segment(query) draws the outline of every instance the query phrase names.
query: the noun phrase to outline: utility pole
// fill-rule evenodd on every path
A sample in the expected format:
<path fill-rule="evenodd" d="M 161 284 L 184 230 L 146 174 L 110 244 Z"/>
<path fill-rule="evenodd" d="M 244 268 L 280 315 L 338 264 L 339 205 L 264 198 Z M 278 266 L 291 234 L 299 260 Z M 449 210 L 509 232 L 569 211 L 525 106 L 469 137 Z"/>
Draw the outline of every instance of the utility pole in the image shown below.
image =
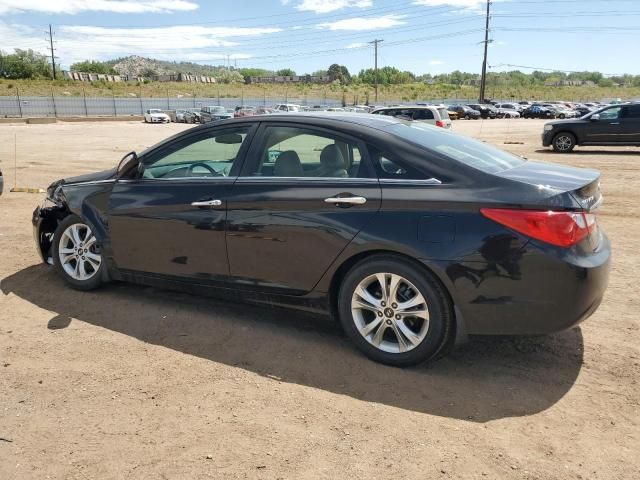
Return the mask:
<path fill-rule="evenodd" d="M 51 55 L 52 67 L 52 74 L 54 81 L 56 78 L 56 73 L 55 56 L 55 52 L 53 44 L 53 38 L 52 27 L 50 23 L 49 25 L 49 38 Z"/>
<path fill-rule="evenodd" d="M 368 43 L 374 45 L 375 58 L 374 69 L 375 92 L 375 101 L 377 104 L 378 98 L 378 44 L 384 41 L 381 39 L 376 39 Z"/>
<path fill-rule="evenodd" d="M 487 60 L 488 49 L 489 39 L 489 33 L 490 11 L 491 0 L 487 0 L 486 11 L 485 38 L 484 43 L 484 58 L 482 68 L 481 84 L 480 86 L 479 103 L 484 103 L 485 99 L 486 80 Z"/>

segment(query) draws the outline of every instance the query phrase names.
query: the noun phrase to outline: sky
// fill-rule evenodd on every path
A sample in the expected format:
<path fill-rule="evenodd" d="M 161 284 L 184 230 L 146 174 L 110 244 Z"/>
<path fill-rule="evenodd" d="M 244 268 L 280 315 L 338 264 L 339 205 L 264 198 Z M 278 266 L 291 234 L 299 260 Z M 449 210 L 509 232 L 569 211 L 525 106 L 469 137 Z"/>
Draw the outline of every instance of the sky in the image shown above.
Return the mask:
<path fill-rule="evenodd" d="M 458 70 L 479 73 L 482 62 L 486 0 L 0 0 L 0 51 L 11 52 L 15 48 L 29 48 L 48 54 L 48 24 L 53 26 L 57 62 L 64 68 L 75 62 L 87 59 L 103 60 L 130 55 L 217 65 L 229 63 L 238 67 L 257 67 L 273 70 L 289 67 L 302 74 L 324 69 L 333 63 L 345 64 L 352 73 L 373 66 L 374 52 L 371 41 L 379 38 L 379 66 L 393 66 L 419 74 L 438 74 Z M 571 71 L 596 70 L 611 75 L 626 73 L 640 74 L 637 51 L 640 46 L 640 0 L 493 0 L 491 6 L 489 65 L 492 71 L 545 69 Z"/>

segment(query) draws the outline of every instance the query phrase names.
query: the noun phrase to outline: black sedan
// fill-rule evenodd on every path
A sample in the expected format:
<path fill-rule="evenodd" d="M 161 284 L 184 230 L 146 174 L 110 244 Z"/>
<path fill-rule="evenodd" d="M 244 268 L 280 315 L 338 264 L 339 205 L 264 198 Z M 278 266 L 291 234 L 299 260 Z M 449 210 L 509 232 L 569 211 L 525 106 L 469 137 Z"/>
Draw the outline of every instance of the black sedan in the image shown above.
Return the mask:
<path fill-rule="evenodd" d="M 137 155 L 131 152 L 112 170 L 57 181 L 49 187 L 46 202 L 32 214 L 38 251 L 73 288 L 88 290 L 115 279 L 200 293 L 215 293 L 231 298 L 331 314 L 338 318 L 355 345 L 372 359 L 397 366 L 410 365 L 442 355 L 464 334 L 542 334 L 570 328 L 596 311 L 608 281 L 610 252 L 609 241 L 596 222 L 595 212 L 601 200 L 597 171 L 528 161 L 466 137 L 420 123 L 364 114 L 294 114 L 239 118 L 195 127 L 174 136 Z"/>
<path fill-rule="evenodd" d="M 452 111 L 456 113 L 459 119 L 463 119 L 463 118 L 468 120 L 472 119 L 477 120 L 481 118 L 481 113 L 477 110 L 475 110 L 465 105 L 454 105 L 449 107 L 449 111 Z"/>
<path fill-rule="evenodd" d="M 545 119 L 552 119 L 556 118 L 556 111 L 549 108 L 537 105 L 532 105 L 524 110 L 522 113 L 522 117 L 526 119 L 534 119 L 538 118 Z"/>

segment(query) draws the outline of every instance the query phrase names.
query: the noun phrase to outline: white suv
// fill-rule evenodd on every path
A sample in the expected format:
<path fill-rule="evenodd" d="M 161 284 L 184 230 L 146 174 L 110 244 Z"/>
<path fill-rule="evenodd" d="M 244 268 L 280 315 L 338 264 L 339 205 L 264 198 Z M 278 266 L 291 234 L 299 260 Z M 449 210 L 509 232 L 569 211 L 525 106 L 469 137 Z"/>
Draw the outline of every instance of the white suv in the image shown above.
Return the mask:
<path fill-rule="evenodd" d="M 372 114 L 392 116 L 430 124 L 447 129 L 451 128 L 451 121 L 446 107 L 442 106 L 399 106 L 397 107 L 385 107 L 374 110 Z"/>

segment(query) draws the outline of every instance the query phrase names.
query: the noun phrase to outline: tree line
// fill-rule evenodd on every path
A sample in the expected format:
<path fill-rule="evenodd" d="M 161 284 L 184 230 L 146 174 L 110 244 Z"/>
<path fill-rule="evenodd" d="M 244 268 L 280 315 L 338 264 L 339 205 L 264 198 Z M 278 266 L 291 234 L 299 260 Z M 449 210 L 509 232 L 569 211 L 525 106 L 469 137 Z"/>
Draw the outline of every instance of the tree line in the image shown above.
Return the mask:
<path fill-rule="evenodd" d="M 345 86 L 365 84 L 372 85 L 377 81 L 380 85 L 396 85 L 420 82 L 424 83 L 443 84 L 460 86 L 478 84 L 479 74 L 456 70 L 450 73 L 417 75 L 409 71 L 403 71 L 391 66 L 380 67 L 377 73 L 371 68 L 361 70 L 355 74 L 351 74 L 346 66 L 335 63 L 325 69 L 310 73 L 315 76 L 329 76 L 331 82 Z M 640 87 L 640 75 L 605 76 L 601 73 L 592 71 L 577 72 L 545 71 L 535 70 L 529 74 L 516 70 L 503 72 L 489 72 L 487 80 L 488 84 L 507 85 L 518 87 L 529 87 L 547 84 L 560 84 L 564 81 L 593 82 L 596 86 L 609 87 L 617 85 Z M 31 50 L 16 49 L 10 54 L 0 51 L 0 78 L 23 79 L 52 78 L 52 70 L 47 56 Z M 199 74 L 212 76 L 222 83 L 248 83 L 251 77 L 280 76 L 296 76 L 294 69 L 286 68 L 274 71 L 260 68 L 234 68 L 230 67 L 197 65 Z M 71 64 L 71 71 L 105 74 L 115 74 L 119 73 L 113 68 L 114 61 L 106 62 L 88 60 Z M 149 68 L 142 72 L 142 76 L 151 77 L 157 73 L 154 69 Z M 189 62 L 180 62 L 173 65 L 181 66 L 181 70 L 189 69 Z"/>

